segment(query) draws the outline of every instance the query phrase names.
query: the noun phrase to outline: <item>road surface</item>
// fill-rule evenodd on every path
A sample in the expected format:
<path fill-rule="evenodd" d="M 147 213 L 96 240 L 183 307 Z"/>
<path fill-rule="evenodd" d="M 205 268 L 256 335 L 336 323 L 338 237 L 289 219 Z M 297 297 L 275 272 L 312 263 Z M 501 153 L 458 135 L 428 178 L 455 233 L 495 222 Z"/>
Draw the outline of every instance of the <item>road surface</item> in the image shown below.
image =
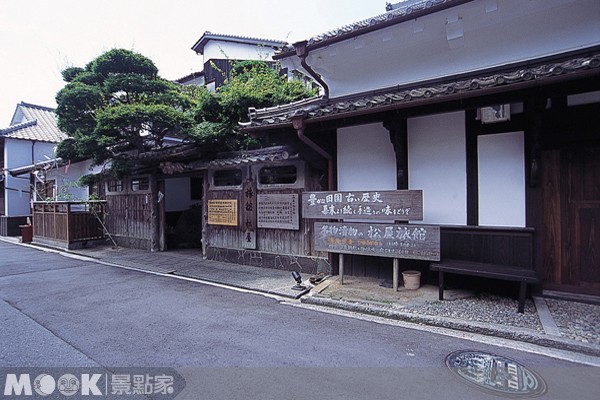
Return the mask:
<path fill-rule="evenodd" d="M 176 399 L 448 399 L 496 399 L 506 395 L 474 384 L 446 366 L 447 355 L 461 349 L 499 356 L 501 360 L 512 360 L 537 375 L 546 386 L 541 398 L 556 399 L 596 399 L 600 389 L 600 368 L 522 350 L 520 346 L 495 346 L 493 338 L 486 343 L 374 321 L 305 308 L 301 304 L 191 281 L 115 267 L 0 241 L 0 388 L 7 398 L 28 398 L 15 394 L 15 379 L 26 373 L 34 379 L 44 367 L 56 380 L 54 395 L 58 395 L 58 378 L 69 368 L 81 379 L 81 374 L 89 370 L 91 374 L 99 370 L 114 374 L 132 369 L 149 368 L 175 370 L 180 376 Z M 126 393 L 109 397 L 111 390 L 104 375 L 98 386 L 102 395 L 95 398 L 136 398 Z M 11 392 L 6 392 L 6 376 L 11 375 Z M 92 398 L 79 392 L 73 398 Z"/>

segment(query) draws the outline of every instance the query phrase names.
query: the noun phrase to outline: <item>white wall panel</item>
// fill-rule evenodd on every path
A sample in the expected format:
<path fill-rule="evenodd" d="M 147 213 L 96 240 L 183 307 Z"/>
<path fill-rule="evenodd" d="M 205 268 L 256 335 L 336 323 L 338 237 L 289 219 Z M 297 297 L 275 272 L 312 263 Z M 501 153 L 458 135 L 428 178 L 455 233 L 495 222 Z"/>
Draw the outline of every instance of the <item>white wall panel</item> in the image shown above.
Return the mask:
<path fill-rule="evenodd" d="M 389 131 L 380 123 L 341 128 L 337 130 L 338 153 L 337 167 L 338 171 L 338 187 L 339 191 L 363 190 L 395 190 L 397 186 L 396 175 L 396 161 L 395 152 L 389 136 Z"/>
<path fill-rule="evenodd" d="M 524 136 L 523 132 L 478 136 L 479 224 L 489 226 L 503 226 L 526 227 L 525 195 Z"/>
<path fill-rule="evenodd" d="M 424 222 L 435 224 L 466 225 L 466 160 L 465 137 L 465 119 L 464 112 L 456 112 L 408 119 L 408 136 L 409 188 L 423 190 L 424 202 Z"/>
<path fill-rule="evenodd" d="M 316 72 L 322 75 L 329 87 L 332 98 L 379 89 L 412 84 L 423 81 L 461 74 L 554 55 L 600 45 L 600 8 L 598 0 L 496 0 L 496 9 L 487 8 L 488 1 L 472 1 L 441 11 L 371 32 L 311 51 L 307 60 Z M 287 66 L 296 61 L 298 57 L 291 57 L 282 63 Z M 449 21 L 455 21 L 459 26 L 458 33 L 454 32 Z"/>
<path fill-rule="evenodd" d="M 260 47 L 256 45 L 211 40 L 205 45 L 203 57 L 204 62 L 213 59 L 246 60 L 266 60 L 271 61 L 274 51 L 272 48 L 265 46 Z"/>
<path fill-rule="evenodd" d="M 18 177 L 13 177 L 7 173 L 6 175 L 5 188 L 6 186 L 5 212 L 7 216 L 21 216 L 30 214 L 30 190 L 29 173 Z M 5 150 L 4 154 L 5 160 L 5 168 L 10 169 L 32 164 L 32 153 L 35 153 L 35 149 L 32 149 L 32 142 L 28 141 L 7 138 L 5 141 Z"/>

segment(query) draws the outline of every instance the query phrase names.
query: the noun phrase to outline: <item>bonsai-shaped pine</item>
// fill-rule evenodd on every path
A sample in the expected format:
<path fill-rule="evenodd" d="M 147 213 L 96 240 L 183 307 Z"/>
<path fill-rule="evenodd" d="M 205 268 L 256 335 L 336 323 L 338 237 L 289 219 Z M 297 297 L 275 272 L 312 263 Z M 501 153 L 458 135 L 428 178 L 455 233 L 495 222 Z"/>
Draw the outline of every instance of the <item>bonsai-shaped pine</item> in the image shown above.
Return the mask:
<path fill-rule="evenodd" d="M 65 69 L 62 74 L 67 84 L 56 94 L 57 105 L 58 127 L 71 137 L 62 142 L 57 149 L 57 156 L 70 160 L 91 159 L 98 165 L 108 160 L 112 161 L 112 169 L 124 174 L 133 165 L 132 154 L 163 148 L 165 135 L 184 134 L 194 126 L 193 110 L 194 100 L 178 85 L 158 77 L 158 69 L 151 60 L 138 53 L 123 49 L 113 49 L 94 59 L 83 68 L 73 67 Z"/>

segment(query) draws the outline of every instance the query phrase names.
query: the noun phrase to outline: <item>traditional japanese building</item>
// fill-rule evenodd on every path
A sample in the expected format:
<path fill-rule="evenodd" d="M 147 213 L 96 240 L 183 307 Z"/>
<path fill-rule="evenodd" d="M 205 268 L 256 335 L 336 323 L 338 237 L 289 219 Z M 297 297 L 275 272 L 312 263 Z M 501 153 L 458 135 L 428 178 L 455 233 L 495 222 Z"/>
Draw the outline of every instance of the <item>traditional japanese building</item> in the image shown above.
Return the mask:
<path fill-rule="evenodd" d="M 31 168 L 26 168 L 23 174 L 10 174 L 11 170 L 33 165 L 46 163 L 53 158 L 56 145 L 68 136 L 57 128 L 55 112 L 52 108 L 22 102 L 17 105 L 9 127 L 0 130 L 0 235 L 19 235 L 19 225 L 27 223 L 27 217 L 31 217 L 31 206 L 30 202 L 33 197 L 32 189 L 40 189 L 40 195 L 52 197 L 56 191 L 55 185 L 51 183 L 40 186 L 40 182 L 35 182 L 34 177 L 29 174 Z"/>
<path fill-rule="evenodd" d="M 250 121 L 244 125 L 247 132 L 298 146 L 306 157 L 319 158 L 328 165 L 328 185 L 331 190 L 356 191 L 415 189 L 424 191 L 424 222 L 441 226 L 441 257 L 464 257 L 536 269 L 544 289 L 600 295 L 600 43 L 600 8 L 596 0 L 416 0 L 390 5 L 387 13 L 290 45 L 274 57 L 283 67 L 298 68 L 323 86 L 320 96 L 288 105 L 249 111 Z M 346 268 L 347 273 L 376 275 L 391 268 L 391 262 L 357 257 Z"/>

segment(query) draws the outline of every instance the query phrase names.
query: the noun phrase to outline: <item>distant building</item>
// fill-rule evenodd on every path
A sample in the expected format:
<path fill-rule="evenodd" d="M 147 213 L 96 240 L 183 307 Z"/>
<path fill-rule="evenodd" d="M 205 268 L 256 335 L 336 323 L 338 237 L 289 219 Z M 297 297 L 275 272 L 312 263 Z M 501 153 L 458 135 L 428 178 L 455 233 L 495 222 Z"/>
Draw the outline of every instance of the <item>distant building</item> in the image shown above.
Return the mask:
<path fill-rule="evenodd" d="M 68 136 L 58 129 L 55 114 L 52 108 L 20 102 L 16 108 L 9 127 L 0 130 L 0 145 L 2 149 L 0 156 L 0 165 L 2 169 L 0 177 L 0 235 L 18 234 L 17 223 L 23 223 L 31 214 L 31 192 L 35 185 L 28 171 L 22 175 L 12 175 L 10 171 L 21 167 L 53 162 L 56 145 Z M 55 187 L 43 187 L 51 197 L 54 193 Z"/>
<path fill-rule="evenodd" d="M 205 71 L 201 71 L 197 72 L 194 72 L 190 74 L 175 80 L 176 83 L 178 83 L 182 85 L 190 85 L 203 86 L 205 85 L 204 72 Z"/>
<path fill-rule="evenodd" d="M 209 32 L 205 32 L 197 42 L 192 46 L 192 50 L 203 57 L 203 71 L 191 74 L 185 77 L 179 79 L 176 81 L 183 84 L 198 83 L 196 84 L 206 85 L 209 90 L 214 90 L 223 84 L 231 72 L 232 62 L 237 61 L 262 60 L 268 62 L 273 62 L 272 58 L 276 50 L 281 48 L 286 45 L 286 42 L 275 40 L 244 37 L 231 35 L 217 34 Z"/>

